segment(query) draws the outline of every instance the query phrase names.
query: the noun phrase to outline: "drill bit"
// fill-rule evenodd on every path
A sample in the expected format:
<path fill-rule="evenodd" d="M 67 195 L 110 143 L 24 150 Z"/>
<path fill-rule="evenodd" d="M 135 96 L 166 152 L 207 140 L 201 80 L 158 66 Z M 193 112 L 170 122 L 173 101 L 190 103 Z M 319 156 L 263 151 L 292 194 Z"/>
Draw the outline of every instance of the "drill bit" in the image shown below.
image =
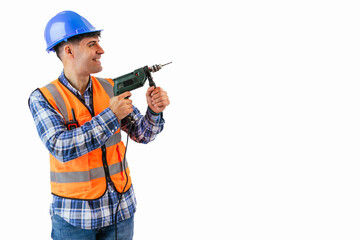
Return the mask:
<path fill-rule="evenodd" d="M 156 64 L 150 67 L 149 68 L 150 72 L 155 72 L 159 71 L 163 66 L 173 63 L 171 62 L 164 64 Z"/>
<path fill-rule="evenodd" d="M 165 64 L 163 64 L 162 67 L 166 65 L 173 63 L 171 62 Z"/>

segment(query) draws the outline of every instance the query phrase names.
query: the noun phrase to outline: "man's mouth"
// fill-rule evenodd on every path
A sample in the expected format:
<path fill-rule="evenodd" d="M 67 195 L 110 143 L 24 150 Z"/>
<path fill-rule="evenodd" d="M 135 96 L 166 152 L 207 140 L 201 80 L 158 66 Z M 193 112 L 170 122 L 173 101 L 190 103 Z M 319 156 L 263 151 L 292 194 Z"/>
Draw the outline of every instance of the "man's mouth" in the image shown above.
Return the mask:
<path fill-rule="evenodd" d="M 100 59 L 93 59 L 95 62 L 100 63 Z"/>

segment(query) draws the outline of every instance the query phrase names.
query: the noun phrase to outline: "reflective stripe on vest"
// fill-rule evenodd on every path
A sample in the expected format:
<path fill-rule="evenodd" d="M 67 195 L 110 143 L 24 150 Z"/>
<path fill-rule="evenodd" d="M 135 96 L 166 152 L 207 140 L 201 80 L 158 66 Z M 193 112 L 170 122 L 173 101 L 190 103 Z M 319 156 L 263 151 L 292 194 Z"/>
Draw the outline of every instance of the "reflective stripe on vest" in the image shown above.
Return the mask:
<path fill-rule="evenodd" d="M 75 172 L 56 172 L 58 173 L 51 171 L 50 173 L 50 177 L 52 182 L 61 183 L 68 183 L 85 182 L 93 180 L 98 178 L 105 177 L 105 175 L 103 167 L 99 167 L 97 168 L 89 170 L 91 171 Z M 121 172 L 125 170 L 122 164 L 121 163 L 117 163 L 110 166 L 109 167 L 110 175 L 114 175 Z M 125 161 L 125 168 L 129 167 L 128 166 L 127 161 Z"/>
<path fill-rule="evenodd" d="M 50 83 L 46 87 L 54 99 L 60 112 L 63 116 L 66 122 L 70 121 L 67 113 L 67 109 L 64 101 L 61 95 L 57 89 L 55 85 Z"/>
<path fill-rule="evenodd" d="M 58 161 L 54 156 L 50 155 L 50 176 L 52 193 L 62 197 L 89 200 L 99 198 L 105 193 L 106 187 L 106 172 L 109 172 L 109 176 L 115 187 L 118 192 L 127 191 L 131 185 L 130 171 L 126 159 L 123 159 L 125 154 L 125 147 L 121 139 L 120 129 L 116 133 L 109 138 L 105 143 L 106 151 L 104 151 L 100 148 L 86 154 L 78 158 L 65 162 Z M 49 103 L 61 114 L 66 122 L 74 120 L 70 109 L 74 109 L 76 119 L 78 120 L 80 126 L 91 120 L 92 116 L 86 106 L 68 89 L 57 79 L 41 89 L 40 90 Z M 93 107 L 94 115 L 98 114 L 108 107 L 110 99 L 113 95 L 113 84 L 112 80 L 92 77 L 93 89 Z M 102 154 L 106 154 L 105 161 Z M 103 163 L 103 160 L 107 163 L 105 167 Z"/>

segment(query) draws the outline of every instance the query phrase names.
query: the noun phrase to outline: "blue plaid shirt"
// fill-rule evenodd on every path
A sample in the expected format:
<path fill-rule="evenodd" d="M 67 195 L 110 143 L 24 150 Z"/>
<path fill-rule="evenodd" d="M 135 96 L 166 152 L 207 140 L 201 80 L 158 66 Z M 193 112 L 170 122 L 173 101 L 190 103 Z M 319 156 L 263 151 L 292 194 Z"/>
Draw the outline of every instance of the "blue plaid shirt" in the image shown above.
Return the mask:
<path fill-rule="evenodd" d="M 126 124 L 120 125 L 118 120 L 113 112 L 108 108 L 94 117 L 86 124 L 72 132 L 68 131 L 62 116 L 53 108 L 47 102 L 39 90 L 35 90 L 30 96 L 29 101 L 29 106 L 35 122 L 39 136 L 51 154 L 55 155 L 59 161 L 66 162 L 92 151 L 102 146 L 113 134 L 119 128 L 129 134 L 130 138 L 139 143 L 147 143 L 155 139 L 156 135 L 162 131 L 164 123 L 162 115 L 153 114 L 149 107 L 144 117 L 135 106 L 132 116 L 135 121 L 133 129 L 129 133 Z M 115 213 L 119 198 L 119 194 L 114 189 L 113 184 L 108 184 L 107 192 L 100 198 L 95 200 L 80 200 L 63 198 L 54 195 L 50 207 L 50 215 L 56 214 L 72 225 L 84 229 L 96 229 L 108 226 L 115 223 Z M 123 194 L 118 214 L 117 221 L 128 219 L 136 212 L 136 199 L 132 185 L 129 190 Z M 62 71 L 59 80 L 78 97 L 84 100 L 89 109 L 93 110 L 92 101 L 92 81 L 90 81 L 83 95 L 70 84 Z"/>

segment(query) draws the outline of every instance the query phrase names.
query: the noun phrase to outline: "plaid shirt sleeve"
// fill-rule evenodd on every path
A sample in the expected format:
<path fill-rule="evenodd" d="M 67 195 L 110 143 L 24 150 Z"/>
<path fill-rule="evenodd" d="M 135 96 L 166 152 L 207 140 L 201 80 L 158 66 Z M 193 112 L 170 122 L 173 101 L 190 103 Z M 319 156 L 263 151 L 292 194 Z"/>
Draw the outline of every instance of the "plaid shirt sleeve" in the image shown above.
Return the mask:
<path fill-rule="evenodd" d="M 42 95 L 39 90 L 35 90 L 30 96 L 29 101 L 29 106 L 39 135 L 42 141 L 51 154 L 56 157 L 59 161 L 66 162 L 79 157 L 101 147 L 120 127 L 119 122 L 114 113 L 108 108 L 80 127 L 72 130 L 67 130 L 63 117 L 54 109 L 47 102 Z M 135 120 L 135 126 L 130 133 L 130 137 L 136 142 L 147 143 L 155 139 L 156 135 L 162 131 L 164 123 L 162 115 L 154 115 L 148 110 L 145 116 L 142 116 L 138 109 L 134 108 L 133 117 Z M 128 128 L 124 125 L 121 130 L 128 132 Z"/>
<path fill-rule="evenodd" d="M 165 121 L 162 116 L 162 113 L 158 114 L 154 113 L 148 108 L 144 117 L 136 107 L 132 107 L 134 111 L 131 114 L 131 116 L 134 121 L 133 127 L 131 129 L 130 133 L 129 132 L 129 125 L 127 121 L 122 121 L 121 128 L 124 131 L 128 133 L 131 139 L 139 143 L 143 143 L 145 144 L 150 142 L 155 139 L 155 138 L 163 129 Z"/>

